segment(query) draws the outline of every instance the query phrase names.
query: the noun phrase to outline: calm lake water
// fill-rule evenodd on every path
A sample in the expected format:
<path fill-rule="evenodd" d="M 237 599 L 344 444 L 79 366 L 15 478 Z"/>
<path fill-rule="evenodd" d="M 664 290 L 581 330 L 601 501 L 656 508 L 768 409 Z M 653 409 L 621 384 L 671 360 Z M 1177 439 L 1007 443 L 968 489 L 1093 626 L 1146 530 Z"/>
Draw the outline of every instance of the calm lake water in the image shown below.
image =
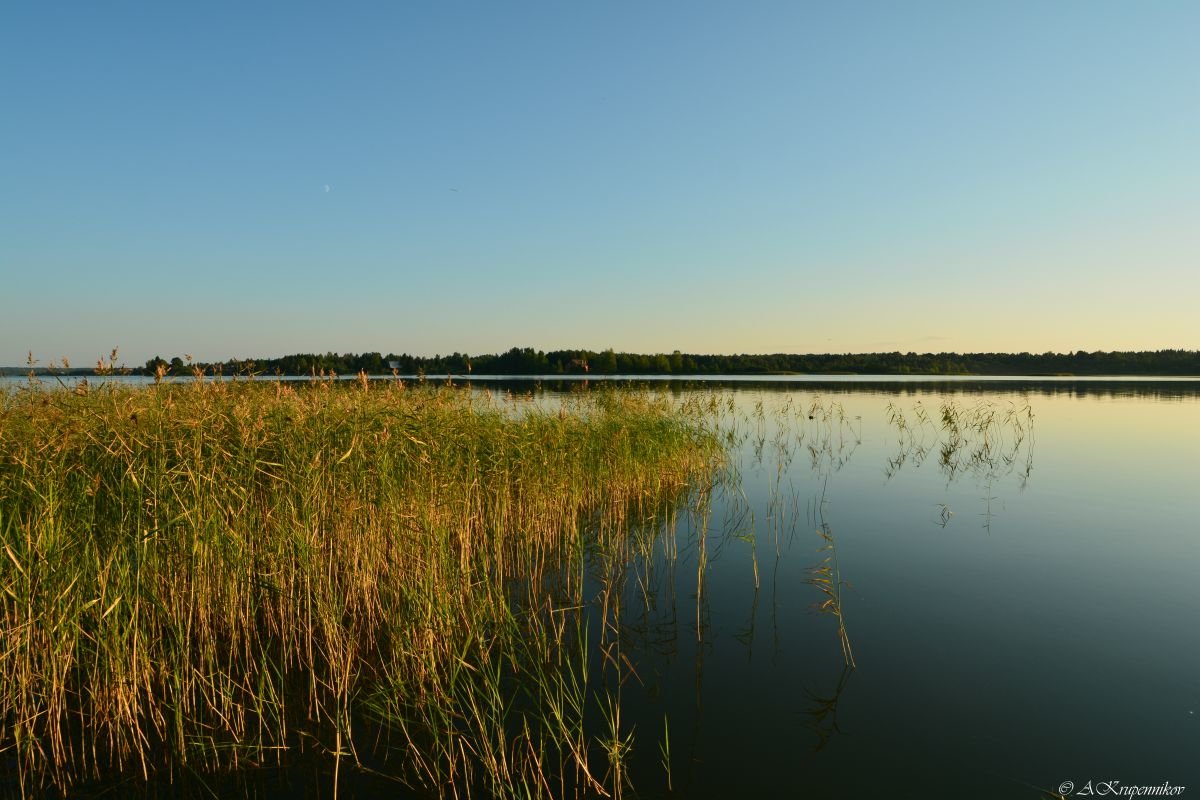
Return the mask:
<path fill-rule="evenodd" d="M 648 603 L 640 588 L 627 592 L 623 646 L 639 676 L 623 685 L 623 722 L 635 729 L 634 785 L 643 798 L 667 795 L 660 745 L 668 716 L 673 788 L 680 797 L 907 797 L 1036 798 L 1069 781 L 1076 785 L 1181 786 L 1200 794 L 1200 428 L 1200 384 L 1195 382 L 1065 381 L 846 382 L 834 379 L 816 384 L 750 384 L 723 390 L 734 398 L 741 438 L 733 451 L 743 494 L 717 491 L 707 532 L 683 523 L 674 562 L 659 555 L 644 581 L 652 586 Z M 843 620 L 858 668 L 846 669 L 834 617 L 813 610 L 825 597 L 809 581 L 823 557 L 822 524 L 833 536 L 843 581 Z M 947 404 L 966 421 L 995 413 L 987 452 L 968 431 L 954 452 L 940 412 Z M 706 539 L 707 566 L 697 615 L 697 565 L 699 536 Z M 1026 430 L 1002 423 L 1011 410 Z M 918 407 L 928 413 L 929 425 L 917 423 Z M 902 412 L 909 434 L 892 420 Z"/>
<path fill-rule="evenodd" d="M 1200 381 L 1009 380 L 905 381 L 830 378 L 816 382 L 666 383 L 678 397 L 716 392 L 724 403 L 735 480 L 713 490 L 709 515 L 682 513 L 674 534 L 664 534 L 648 561 L 632 566 L 623 598 L 621 647 L 633 670 L 621 689 L 622 727 L 634 733 L 631 774 L 635 797 L 1041 798 L 1062 785 L 1185 786 L 1185 798 L 1200 790 Z M 857 668 L 846 667 L 835 616 L 815 609 L 825 598 L 811 580 L 827 555 L 820 529 L 832 537 L 842 580 L 842 616 Z M 267 796 L 330 796 L 319 780 L 259 788 Z M 342 791 L 396 797 L 397 786 L 350 775 Z M 670 785 L 663 764 L 664 717 L 669 731 Z M 546 380 L 539 391 L 551 401 L 560 387 Z M 958 421 L 959 437 L 943 423 L 947 412 Z M 529 391 L 534 383 L 501 384 Z"/>
<path fill-rule="evenodd" d="M 751 543 L 729 536 L 718 521 L 741 516 L 725 499 L 714 506 L 700 628 L 697 636 L 695 546 L 680 546 L 676 568 L 658 572 L 670 602 L 627 614 L 640 683 L 629 680 L 623 700 L 641 737 L 661 738 L 664 711 L 670 718 L 673 785 L 684 797 L 1038 797 L 1068 781 L 1180 786 L 1200 794 L 1200 517 L 1200 397 L 1196 384 L 1072 383 L 1021 384 L 759 387 L 735 390 L 737 408 L 751 420 L 749 435 L 736 450 L 746 502 L 752 511 L 761 588 L 754 587 Z M 1018 445 L 1011 426 L 981 459 L 977 440 L 942 459 L 949 439 L 939 412 L 947 402 L 958 410 L 1032 411 L 1032 428 Z M 825 597 L 807 581 L 820 558 L 822 522 L 834 538 L 844 588 L 842 613 L 858 668 L 845 670 L 835 618 L 812 610 Z M 666 788 L 656 747 L 643 747 L 642 795 L 661 796 Z M 920 446 L 889 421 L 889 404 L 913 426 L 918 403 L 932 418 Z M 839 405 L 847 422 L 825 426 L 796 411 Z M 773 442 L 807 434 L 789 459 Z"/>

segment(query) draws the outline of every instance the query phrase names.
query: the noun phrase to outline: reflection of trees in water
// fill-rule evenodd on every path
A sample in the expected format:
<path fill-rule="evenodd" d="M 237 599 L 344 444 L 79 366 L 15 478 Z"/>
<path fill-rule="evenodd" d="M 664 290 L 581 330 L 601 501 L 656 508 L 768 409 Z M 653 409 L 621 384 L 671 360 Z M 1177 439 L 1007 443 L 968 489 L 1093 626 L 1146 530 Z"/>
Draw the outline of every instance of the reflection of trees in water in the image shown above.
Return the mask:
<path fill-rule="evenodd" d="M 891 379 L 843 381 L 825 380 L 815 381 L 801 377 L 771 380 L 723 380 L 719 378 L 700 380 L 652 380 L 633 378 L 608 379 L 591 375 L 592 386 L 630 387 L 667 390 L 680 399 L 690 394 L 709 394 L 757 392 L 768 394 L 808 393 L 828 397 L 854 396 L 865 393 L 891 395 L 899 401 L 927 399 L 932 395 L 968 404 L 979 399 L 1001 397 L 1024 401 L 1031 397 L 1064 398 L 1096 397 L 1101 398 L 1136 398 L 1152 400 L 1200 400 L 1200 379 L 1108 379 L 1032 378 L 1005 380 L 901 380 Z M 573 391 L 582 381 L 557 379 L 553 377 L 492 379 L 473 377 L 475 388 L 492 387 L 519 393 L 527 393 L 535 380 L 543 390 L 557 393 Z"/>

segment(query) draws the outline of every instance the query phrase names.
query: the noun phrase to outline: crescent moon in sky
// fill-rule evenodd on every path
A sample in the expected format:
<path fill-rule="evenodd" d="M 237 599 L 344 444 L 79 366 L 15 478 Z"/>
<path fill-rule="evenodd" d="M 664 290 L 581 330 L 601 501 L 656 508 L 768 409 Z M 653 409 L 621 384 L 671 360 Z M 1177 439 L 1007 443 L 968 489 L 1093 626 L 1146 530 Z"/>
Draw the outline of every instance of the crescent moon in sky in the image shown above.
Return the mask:
<path fill-rule="evenodd" d="M 323 189 L 325 193 L 329 193 L 331 190 L 331 186 L 328 184 L 323 185 Z"/>

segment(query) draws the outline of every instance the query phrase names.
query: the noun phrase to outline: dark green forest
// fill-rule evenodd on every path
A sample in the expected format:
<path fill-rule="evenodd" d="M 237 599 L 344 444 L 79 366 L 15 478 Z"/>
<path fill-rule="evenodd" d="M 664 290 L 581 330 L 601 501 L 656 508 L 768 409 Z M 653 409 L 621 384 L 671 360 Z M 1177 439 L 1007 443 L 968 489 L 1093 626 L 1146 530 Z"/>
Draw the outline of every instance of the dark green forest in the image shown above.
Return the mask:
<path fill-rule="evenodd" d="M 369 375 L 439 376 L 454 375 L 676 375 L 680 376 L 822 374 L 917 375 L 1114 376 L 1200 376 L 1200 350 L 1181 350 L 1042 353 L 928 353 L 758 354 L 714 355 L 675 352 L 650 354 L 583 350 L 542 350 L 515 347 L 500 354 L 471 355 L 456 353 L 429 357 L 390 353 L 302 353 L 275 358 L 231 359 L 219 362 L 193 361 L 177 356 L 151 358 L 143 366 L 122 369 L 111 364 L 113 371 L 150 375 L 191 376 L 201 369 L 205 374 L 310 376 L 326 374 L 353 375 L 363 371 Z M 94 368 L 45 367 L 35 364 L 22 367 L 0 367 L 0 374 L 54 373 L 66 375 L 92 375 Z"/>
<path fill-rule="evenodd" d="M 178 357 L 150 359 L 139 372 L 152 375 L 160 366 L 167 375 L 188 375 L 198 368 L 210 374 L 346 375 L 359 373 L 439 376 L 454 375 L 620 374 L 641 375 L 864 374 L 894 375 L 917 374 L 950 375 L 1200 375 L 1200 351 L 1182 350 L 1048 353 L 971 353 L 761 354 L 711 355 L 675 352 L 650 354 L 583 350 L 541 350 L 515 347 L 503 353 L 476 355 L 457 353 L 429 357 L 390 353 L 300 354 L 265 359 L 233 359 L 223 362 L 188 362 Z"/>

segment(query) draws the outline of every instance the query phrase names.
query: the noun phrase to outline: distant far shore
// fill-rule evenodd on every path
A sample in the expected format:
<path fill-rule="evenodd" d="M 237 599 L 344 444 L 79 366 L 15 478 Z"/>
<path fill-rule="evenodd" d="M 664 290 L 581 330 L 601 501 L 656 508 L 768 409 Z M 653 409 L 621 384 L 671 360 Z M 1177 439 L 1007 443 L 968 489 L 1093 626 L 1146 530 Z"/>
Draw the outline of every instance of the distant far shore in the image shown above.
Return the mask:
<path fill-rule="evenodd" d="M 503 353 L 476 355 L 457 353 L 430 357 L 391 353 L 297 354 L 277 358 L 233 359 L 217 362 L 194 361 L 177 356 L 152 358 L 140 365 L 102 362 L 99 370 L 146 376 L 243 375 L 303 376 L 333 374 L 460 376 L 583 375 L 676 376 L 779 376 L 832 375 L 925 376 L 1120 377 L 1167 377 L 1200 376 L 1200 350 L 1180 350 L 1047 353 L 965 353 L 755 354 L 720 355 L 673 353 L 638 354 L 613 351 L 567 350 L 546 351 L 515 347 Z M 38 364 L 0 368 L 0 375 L 38 375 L 85 376 L 97 373 L 97 367 L 61 368 Z"/>

